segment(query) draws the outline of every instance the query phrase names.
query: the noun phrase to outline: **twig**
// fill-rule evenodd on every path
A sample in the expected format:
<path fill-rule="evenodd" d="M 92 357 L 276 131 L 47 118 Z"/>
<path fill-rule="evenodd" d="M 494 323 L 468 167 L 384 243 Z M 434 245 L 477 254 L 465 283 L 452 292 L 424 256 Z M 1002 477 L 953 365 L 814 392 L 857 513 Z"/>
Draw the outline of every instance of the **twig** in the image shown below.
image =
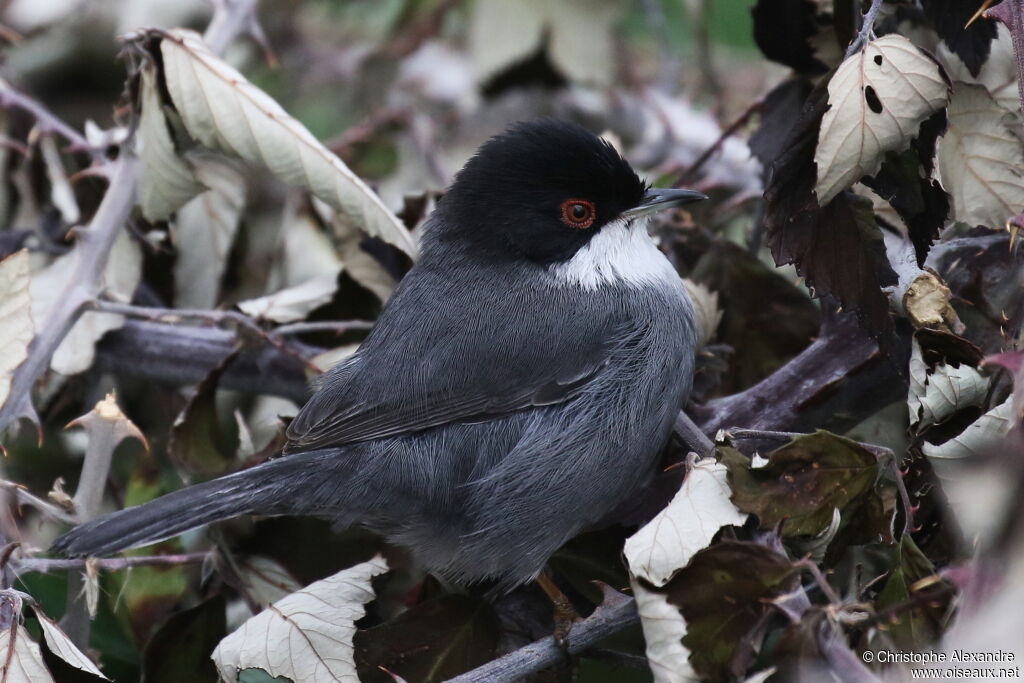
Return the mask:
<path fill-rule="evenodd" d="M 94 157 L 102 155 L 101 151 L 94 149 L 83 135 L 57 117 L 38 101 L 12 87 L 9 83 L 0 79 L 0 107 L 7 108 L 19 108 L 33 116 L 43 131 L 56 133 L 70 142 L 73 150 L 90 152 Z"/>
<path fill-rule="evenodd" d="M 270 331 L 269 335 L 273 337 L 295 335 L 319 332 L 333 332 L 339 335 L 351 331 L 363 331 L 373 329 L 375 321 L 351 320 L 349 321 L 326 321 L 293 323 L 279 326 Z"/>
<path fill-rule="evenodd" d="M 680 62 L 672 43 L 667 20 L 660 0 L 642 0 L 642 6 L 648 27 L 655 37 L 658 45 L 658 60 L 656 80 L 660 88 L 668 92 L 672 92 L 679 86 Z"/>
<path fill-rule="evenodd" d="M 706 150 L 687 168 L 682 171 L 672 186 L 677 187 L 681 186 L 693 180 L 698 172 L 720 149 L 726 140 L 733 135 L 748 122 L 753 115 L 759 111 L 763 105 L 763 99 L 758 99 L 753 103 L 739 116 L 724 129 L 716 141 Z"/>
<path fill-rule="evenodd" d="M 518 681 L 564 660 L 567 650 L 569 655 L 578 655 L 609 636 L 637 623 L 639 619 L 634 600 L 603 585 L 604 601 L 590 616 L 574 624 L 569 632 L 565 650 L 556 644 L 554 636 L 550 636 L 512 652 L 457 677 L 450 679 L 448 683 L 495 683 Z"/>
<path fill-rule="evenodd" d="M 690 418 L 685 412 L 681 411 L 677 415 L 674 428 L 674 432 L 686 447 L 691 451 L 695 452 L 701 457 L 708 457 L 713 453 L 715 445 L 707 436 Z"/>
<path fill-rule="evenodd" d="M 75 515 L 56 505 L 34 495 L 22 485 L 14 482 L 6 481 L 0 481 L 0 487 L 10 492 L 15 498 L 15 502 L 20 505 L 28 505 L 35 508 L 45 515 L 57 521 L 67 524 L 75 524 L 79 521 Z"/>
<path fill-rule="evenodd" d="M 46 369 L 56 349 L 78 319 L 88 303 L 99 293 L 102 275 L 109 257 L 110 250 L 118 233 L 129 217 L 134 204 L 139 164 L 137 157 L 128 149 L 123 149 L 114 164 L 109 186 L 88 228 L 79 231 L 68 285 L 58 298 L 57 303 L 39 328 L 29 348 L 28 358 L 14 371 L 8 400 L 0 409 L 0 432 L 21 417 L 28 417 L 35 423 L 39 423 L 31 402 L 31 389 L 36 380 Z"/>
<path fill-rule="evenodd" d="M 215 13 L 203 36 L 204 41 L 214 53 L 221 54 L 237 36 L 247 32 L 252 33 L 255 22 L 255 9 L 257 0 L 215 0 Z"/>
<path fill-rule="evenodd" d="M 802 568 L 806 570 L 811 574 L 815 581 L 831 604 L 835 606 L 840 606 L 844 603 L 832 586 L 828 583 L 827 579 L 815 563 L 805 558 L 794 563 L 794 566 Z"/>
<path fill-rule="evenodd" d="M 166 566 L 201 563 L 208 557 L 210 553 L 189 553 L 152 556 L 139 556 L 108 558 L 76 558 L 70 559 L 58 558 L 28 558 L 11 560 L 9 565 L 17 574 L 28 573 L 48 573 L 52 571 L 83 569 L 87 562 L 91 562 L 96 568 L 108 571 L 117 571 L 133 567 L 152 566 Z"/>
<path fill-rule="evenodd" d="M 876 17 L 882 6 L 883 0 L 872 0 L 872 4 L 866 14 L 864 14 L 860 30 L 854 40 L 852 41 L 845 54 L 845 58 L 849 58 L 854 54 L 867 42 L 875 38 L 874 29 L 874 25 Z"/>
<path fill-rule="evenodd" d="M 804 433 L 783 431 L 751 429 L 732 427 L 725 430 L 726 435 L 734 439 L 743 440 L 760 440 L 758 439 L 787 441 L 805 435 Z"/>
<path fill-rule="evenodd" d="M 319 368 L 310 362 L 307 357 L 297 351 L 280 339 L 280 335 L 271 334 L 254 319 L 239 311 L 224 310 L 180 309 L 138 306 L 105 300 L 92 300 L 87 304 L 89 308 L 103 312 L 123 315 L 129 317 L 157 322 L 175 323 L 185 319 L 195 319 L 212 324 L 218 325 L 228 322 L 236 324 L 278 348 L 282 353 L 293 357 L 312 371 L 320 372 Z"/>
<path fill-rule="evenodd" d="M 109 332 L 97 347 L 97 370 L 173 386 L 193 385 L 201 381 L 239 342 L 236 332 L 213 327 L 203 327 L 134 321 L 128 321 L 122 328 Z M 295 357 L 311 358 L 324 350 L 293 339 L 288 344 L 294 354 L 283 354 L 273 345 L 245 346 L 222 375 L 219 386 L 249 393 L 277 395 L 302 404 L 309 396 L 304 363 Z"/>

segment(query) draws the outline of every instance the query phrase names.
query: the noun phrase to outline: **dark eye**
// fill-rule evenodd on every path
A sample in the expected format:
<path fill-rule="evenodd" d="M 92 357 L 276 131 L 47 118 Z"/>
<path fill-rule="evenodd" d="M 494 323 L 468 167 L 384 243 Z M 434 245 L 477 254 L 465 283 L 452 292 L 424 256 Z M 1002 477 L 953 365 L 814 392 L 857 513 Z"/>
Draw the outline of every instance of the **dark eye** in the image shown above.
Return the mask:
<path fill-rule="evenodd" d="M 568 226 L 575 229 L 584 229 L 593 224 L 596 216 L 596 210 L 594 204 L 589 201 L 581 199 L 569 199 L 561 203 L 561 220 Z"/>

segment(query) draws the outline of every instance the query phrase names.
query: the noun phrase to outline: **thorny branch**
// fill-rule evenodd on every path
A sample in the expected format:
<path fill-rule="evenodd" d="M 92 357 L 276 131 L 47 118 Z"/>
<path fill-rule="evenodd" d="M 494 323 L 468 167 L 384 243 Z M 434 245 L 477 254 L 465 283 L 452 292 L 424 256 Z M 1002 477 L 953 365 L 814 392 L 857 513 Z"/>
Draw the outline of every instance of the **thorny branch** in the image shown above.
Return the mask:
<path fill-rule="evenodd" d="M 863 47 L 864 44 L 874 38 L 874 25 L 877 15 L 881 8 L 884 0 L 872 0 L 872 4 L 867 12 L 863 17 L 862 25 L 856 37 L 847 49 L 845 55 L 846 59 L 850 57 Z"/>

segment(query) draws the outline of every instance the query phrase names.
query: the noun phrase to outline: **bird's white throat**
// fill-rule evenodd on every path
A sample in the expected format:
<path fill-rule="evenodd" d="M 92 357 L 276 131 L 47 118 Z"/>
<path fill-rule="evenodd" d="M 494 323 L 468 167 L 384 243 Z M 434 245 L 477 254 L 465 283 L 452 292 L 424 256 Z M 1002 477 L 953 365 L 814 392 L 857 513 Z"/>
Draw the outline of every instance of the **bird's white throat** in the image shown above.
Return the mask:
<path fill-rule="evenodd" d="M 660 251 L 646 229 L 646 217 L 637 220 L 619 219 L 607 224 L 583 247 L 576 252 L 571 259 L 551 266 L 551 272 L 558 281 L 591 290 L 610 285 L 649 286 L 678 281 L 679 277 L 669 261 Z"/>

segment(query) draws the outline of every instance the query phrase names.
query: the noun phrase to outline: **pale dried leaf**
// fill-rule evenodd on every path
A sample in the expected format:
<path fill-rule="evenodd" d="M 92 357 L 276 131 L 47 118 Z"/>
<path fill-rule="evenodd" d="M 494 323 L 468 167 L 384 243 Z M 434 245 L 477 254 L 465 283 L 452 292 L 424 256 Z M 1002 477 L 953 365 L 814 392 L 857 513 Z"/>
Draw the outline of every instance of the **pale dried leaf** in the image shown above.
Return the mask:
<path fill-rule="evenodd" d="M 479 82 L 485 82 L 507 68 L 535 53 L 546 37 L 549 57 L 555 67 L 571 81 L 600 85 L 611 85 L 615 74 L 615 25 L 622 15 L 623 5 L 615 0 L 561 0 L 555 3 L 544 0 L 478 0 L 474 5 L 469 31 L 469 50 L 474 74 Z"/>
<path fill-rule="evenodd" d="M 95 354 L 95 343 L 108 331 L 119 328 L 124 324 L 124 318 L 120 315 L 86 311 L 65 337 L 53 356 L 50 367 L 63 375 L 73 375 L 84 371 L 92 365 Z M 121 231 L 114 242 L 103 276 L 103 289 L 107 295 L 129 301 L 141 277 L 142 256 L 138 246 L 125 231 Z M 50 311 L 67 289 L 77 253 L 73 251 L 58 258 L 42 271 L 33 275 L 30 287 L 32 298 L 32 312 L 34 320 L 44 322 Z"/>
<path fill-rule="evenodd" d="M 984 86 L 999 105 L 1011 112 L 1019 112 L 1021 106 L 1019 95 L 1012 39 L 1009 29 L 1000 22 L 994 22 L 997 29 L 996 39 L 992 41 L 989 57 L 982 66 L 977 77 L 973 76 L 962 60 L 941 40 L 937 47 L 937 55 L 945 66 L 948 74 L 954 82 L 960 81 Z"/>
<path fill-rule="evenodd" d="M 352 641 L 356 629 L 354 623 L 365 615 L 364 605 L 373 599 L 372 578 L 387 571 L 387 563 L 380 555 L 373 559 L 316 582 L 276 602 L 259 614 L 246 621 L 239 629 L 222 640 L 211 656 L 224 680 L 235 680 L 239 671 L 248 668 L 259 668 L 274 676 L 284 676 L 296 681 L 315 683 L 334 681 L 358 681 Z"/>
<path fill-rule="evenodd" d="M 920 347 L 914 339 L 910 369 L 911 378 L 908 399 L 911 427 L 920 432 L 925 428 L 942 422 L 964 408 L 984 405 L 990 382 L 974 368 L 964 363 L 956 367 L 943 363 L 930 371 L 921 359 Z"/>
<path fill-rule="evenodd" d="M 945 479 L 955 477 L 961 460 L 996 452 L 1012 425 L 1012 397 L 1008 399 L 983 415 L 967 427 L 958 435 L 940 445 L 936 445 L 925 443 L 922 447 L 923 452 L 929 459 L 938 476 Z"/>
<path fill-rule="evenodd" d="M 337 274 L 319 277 L 297 286 L 281 290 L 273 294 L 237 303 L 238 308 L 250 316 L 274 321 L 280 323 L 294 322 L 302 319 L 316 308 L 330 301 L 337 287 Z"/>
<path fill-rule="evenodd" d="M 556 2 L 539 0 L 546 11 L 550 56 L 555 66 L 573 82 L 607 86 L 613 84 L 617 70 L 614 58 L 616 51 L 616 41 L 615 26 L 622 16 L 625 5 L 617 0 L 563 0 Z"/>
<path fill-rule="evenodd" d="M 713 340 L 724 312 L 718 306 L 719 297 L 717 292 L 713 292 L 704 285 L 688 279 L 683 280 L 696 314 L 696 324 L 698 340 L 701 347 L 705 346 Z"/>
<path fill-rule="evenodd" d="M 238 572 L 249 598 L 264 608 L 293 593 L 302 589 L 302 585 L 294 578 L 288 570 L 275 560 L 262 556 L 248 556 L 238 560 Z"/>
<path fill-rule="evenodd" d="M 214 55 L 196 32 L 180 29 L 162 33 L 161 50 L 164 60 L 164 75 L 173 101 L 189 133 L 204 145 L 234 154 L 250 162 L 263 165 L 289 184 L 306 189 L 347 215 L 369 234 L 381 238 L 413 256 L 416 250 L 411 236 L 394 214 L 386 208 L 378 196 L 335 155 L 328 150 L 300 123 L 264 92 L 251 84 L 235 69 Z"/>
<path fill-rule="evenodd" d="M 948 120 L 947 132 L 938 141 L 936 172 L 939 181 L 952 198 L 952 218 L 969 224 L 997 228 L 1004 226 L 1007 220 L 1024 210 L 1024 151 L 1007 124 L 1010 114 L 997 103 L 984 87 L 956 82 L 947 112 Z"/>
<path fill-rule="evenodd" d="M 299 207 L 301 199 L 293 196 L 287 202 L 281 224 L 281 231 L 283 238 L 283 258 L 278 258 L 273 267 L 271 281 L 279 288 L 295 286 L 315 278 L 339 273 L 343 266 L 331 237 L 312 213 Z M 312 203 L 318 215 L 328 224 L 337 213 L 325 203 L 314 198 Z"/>
<path fill-rule="evenodd" d="M 476 78 L 479 82 L 485 82 L 509 66 L 525 59 L 539 49 L 543 36 L 545 17 L 532 0 L 478 0 L 473 4 L 468 34 L 471 64 Z"/>
<path fill-rule="evenodd" d="M 644 579 L 656 587 L 665 585 L 677 572 L 685 567 L 696 553 L 708 546 L 715 535 L 723 527 L 729 525 L 741 526 L 746 520 L 748 515 L 739 511 L 731 501 L 726 467 L 709 458 L 696 463 L 689 472 L 680 489 L 667 506 L 655 517 L 626 541 L 623 552 L 632 575 Z"/>
<path fill-rule="evenodd" d="M 244 176 L 226 161 L 207 156 L 195 156 L 190 158 L 197 177 L 210 189 L 198 195 L 179 208 L 174 224 L 174 237 L 177 255 L 174 267 L 175 302 L 178 307 L 205 309 L 216 307 L 228 255 L 234 240 L 246 201 L 246 188 Z"/>
<path fill-rule="evenodd" d="M 645 652 L 655 683 L 688 683 L 700 680 L 689 661 L 690 652 L 682 643 L 682 639 L 686 634 L 686 622 L 678 608 L 668 603 L 665 595 L 646 589 L 639 581 L 632 579 L 631 584 L 636 601 L 646 646 Z"/>
<path fill-rule="evenodd" d="M 348 344 L 328 350 L 316 355 L 309 361 L 311 365 L 318 369 L 322 372 L 326 372 L 339 363 L 354 354 L 359 349 L 359 344 Z"/>
<path fill-rule="evenodd" d="M 874 174 L 880 166 L 885 152 L 905 149 L 917 133 L 921 122 L 946 105 L 949 87 L 938 64 L 901 35 L 888 35 L 867 44 L 864 49 L 845 60 L 828 83 L 830 107 L 822 121 L 815 157 L 818 175 L 815 189 L 819 204 L 824 205 L 863 176 Z"/>
<path fill-rule="evenodd" d="M 54 679 L 45 665 L 39 645 L 32 641 L 26 629 L 19 623 L 15 622 L 10 629 L 0 631 L 0 683 L 52 683 Z"/>
<path fill-rule="evenodd" d="M 205 189 L 189 165 L 178 152 L 171 136 L 156 83 L 156 67 L 148 63 L 141 69 L 140 103 L 141 109 L 137 139 L 140 147 L 139 155 L 142 166 L 138 187 L 138 202 L 144 217 L 151 222 L 164 220 Z"/>
<path fill-rule="evenodd" d="M 381 302 L 387 302 L 397 285 L 395 278 L 383 267 L 379 261 L 361 248 L 361 236 L 352 222 L 342 215 L 334 212 L 331 222 L 335 236 L 337 252 L 349 276 L 362 286 L 376 295 Z"/>
<path fill-rule="evenodd" d="M 33 338 L 34 330 L 30 292 L 29 255 L 27 250 L 23 249 L 0 261 L 0 292 L 4 292 L 0 299 L 0 407 L 6 402 L 10 391 L 13 373 L 27 357 L 27 349 Z"/>
<path fill-rule="evenodd" d="M 76 224 L 82 216 L 54 138 L 50 133 L 41 137 L 39 145 L 46 168 L 48 179 L 50 183 L 50 198 L 53 205 L 59 212 L 64 222 L 69 225 Z"/>
<path fill-rule="evenodd" d="M 50 651 L 72 666 L 80 670 L 88 672 L 105 680 L 109 680 L 96 666 L 70 639 L 56 623 L 44 614 L 36 606 L 35 613 L 42 629 L 45 640 Z"/>

